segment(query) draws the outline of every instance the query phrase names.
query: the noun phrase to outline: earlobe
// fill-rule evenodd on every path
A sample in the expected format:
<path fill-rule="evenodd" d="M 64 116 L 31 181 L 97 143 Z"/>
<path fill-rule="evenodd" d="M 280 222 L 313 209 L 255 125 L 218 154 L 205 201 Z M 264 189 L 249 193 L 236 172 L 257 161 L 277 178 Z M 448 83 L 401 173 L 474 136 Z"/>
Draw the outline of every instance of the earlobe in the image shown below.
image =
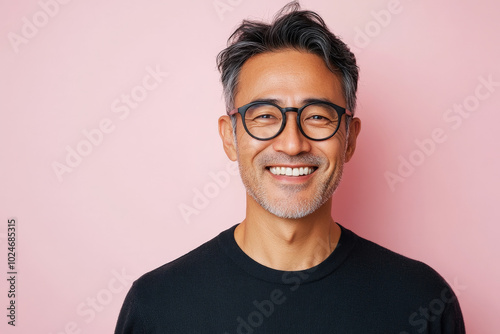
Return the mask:
<path fill-rule="evenodd" d="M 218 123 L 219 133 L 223 143 L 223 147 L 226 154 L 230 160 L 235 161 L 237 160 L 237 156 L 233 131 L 232 124 L 230 117 L 226 115 L 219 117 Z"/>
<path fill-rule="evenodd" d="M 346 140 L 348 141 L 345 159 L 345 162 L 348 162 L 352 157 L 355 151 L 357 138 L 360 132 L 361 128 L 361 122 L 359 118 L 354 117 L 351 121 L 349 127 L 349 136 Z"/>

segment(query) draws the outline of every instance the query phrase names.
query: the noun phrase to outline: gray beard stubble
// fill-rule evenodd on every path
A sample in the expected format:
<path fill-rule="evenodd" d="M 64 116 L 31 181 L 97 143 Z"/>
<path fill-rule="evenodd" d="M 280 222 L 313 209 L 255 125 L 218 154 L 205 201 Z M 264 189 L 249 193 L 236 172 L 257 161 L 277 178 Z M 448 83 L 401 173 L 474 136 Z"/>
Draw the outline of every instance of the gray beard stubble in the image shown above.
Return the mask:
<path fill-rule="evenodd" d="M 247 192 L 259 205 L 269 212 L 281 218 L 294 219 L 302 218 L 314 212 L 322 206 L 326 201 L 330 199 L 340 183 L 342 175 L 345 158 L 345 149 L 338 164 L 335 168 L 333 172 L 326 181 L 322 183 L 313 198 L 299 201 L 294 203 L 285 200 L 281 203 L 272 203 L 269 199 L 269 194 L 257 179 L 251 180 L 247 177 L 249 173 L 248 174 L 239 162 L 240 175 Z M 256 165 L 263 168 L 269 165 L 292 164 L 306 164 L 318 166 L 324 165 L 326 158 L 319 157 L 308 154 L 293 156 L 289 156 L 283 153 L 277 152 L 273 155 L 267 154 L 256 157 Z M 304 189 L 305 185 L 280 185 L 283 189 L 292 193 L 297 193 Z M 239 151 L 237 145 L 238 163 L 239 161 Z"/>

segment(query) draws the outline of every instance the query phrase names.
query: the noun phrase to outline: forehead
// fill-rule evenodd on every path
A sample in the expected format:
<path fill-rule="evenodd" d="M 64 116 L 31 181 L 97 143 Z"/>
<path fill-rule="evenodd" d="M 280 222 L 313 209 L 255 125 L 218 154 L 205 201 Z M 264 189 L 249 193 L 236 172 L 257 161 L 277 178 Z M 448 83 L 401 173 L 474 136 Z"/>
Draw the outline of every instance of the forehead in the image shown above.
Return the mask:
<path fill-rule="evenodd" d="M 288 49 L 275 52 L 262 53 L 251 57 L 243 65 L 240 72 L 235 100 L 236 106 L 240 106 L 260 98 L 274 98 L 288 103 L 299 104 L 303 100 L 313 98 L 327 99 L 341 106 L 345 106 L 341 83 L 338 76 L 330 71 L 321 57 L 311 53 Z"/>

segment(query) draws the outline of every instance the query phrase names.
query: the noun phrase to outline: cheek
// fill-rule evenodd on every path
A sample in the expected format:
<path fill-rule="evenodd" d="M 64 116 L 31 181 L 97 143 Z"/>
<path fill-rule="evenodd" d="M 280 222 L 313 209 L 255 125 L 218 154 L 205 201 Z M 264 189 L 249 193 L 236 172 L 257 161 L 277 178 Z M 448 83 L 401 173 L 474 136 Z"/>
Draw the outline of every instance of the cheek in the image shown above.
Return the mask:
<path fill-rule="evenodd" d="M 342 157 L 344 153 L 344 141 L 335 138 L 333 141 L 326 143 L 326 142 L 322 145 L 318 146 L 318 148 L 322 153 L 329 161 L 331 164 L 335 165 Z"/>
<path fill-rule="evenodd" d="M 262 140 L 261 141 L 251 138 L 246 132 L 242 134 L 241 133 L 237 135 L 237 146 L 239 154 L 238 160 L 242 161 L 247 161 L 252 160 L 262 151 L 270 144 Z M 241 130 L 245 131 L 244 129 Z"/>

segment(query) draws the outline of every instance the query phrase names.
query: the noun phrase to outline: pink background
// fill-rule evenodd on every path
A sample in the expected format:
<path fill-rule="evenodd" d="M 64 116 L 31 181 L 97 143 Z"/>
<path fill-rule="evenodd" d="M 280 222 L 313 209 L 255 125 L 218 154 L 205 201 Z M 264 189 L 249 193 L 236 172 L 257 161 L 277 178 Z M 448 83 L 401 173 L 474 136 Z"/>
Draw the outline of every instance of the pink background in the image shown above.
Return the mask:
<path fill-rule="evenodd" d="M 142 274 L 184 254 L 244 218 L 244 190 L 239 178 L 226 170 L 234 167 L 224 155 L 217 130 L 217 120 L 224 108 L 215 57 L 242 18 L 270 18 L 287 1 L 210 0 L 198 1 L 66 1 L 65 5 L 52 0 L 0 1 L 0 95 L 0 221 L 1 277 L 6 276 L 7 220 L 16 216 L 18 223 L 17 267 L 18 271 L 17 328 L 6 325 L 7 281 L 0 278 L 1 333 L 111 333 L 130 282 Z M 390 1 L 302 1 L 303 7 L 320 13 L 333 31 L 355 50 L 361 70 L 357 113 L 363 122 L 356 155 L 346 168 L 344 180 L 334 198 L 334 218 L 349 229 L 388 248 L 431 265 L 452 285 L 459 297 L 469 333 L 497 333 L 499 306 L 499 188 L 500 86 L 485 87 L 481 80 L 500 82 L 500 48 L 498 15 L 500 7 L 496 1 L 400 1 L 397 7 Z M 57 177 L 53 163 L 66 164 L 67 147 L 86 152 L 77 166 Z M 108 122 L 108 134 L 96 135 L 90 147 L 83 132 L 98 128 L 102 121 Z M 126 116 L 122 95 L 134 93 L 138 101 Z M 150 69 L 169 73 L 146 83 L 151 90 L 140 88 Z M 399 167 L 403 176 L 391 187 L 386 178 L 387 172 L 397 175 Z M 470 110 L 464 117 L 453 111 L 453 106 L 463 104 Z M 415 166 L 400 168 L 402 159 Z M 190 207 L 189 218 L 180 213 Z M 212 177 L 219 174 L 219 185 Z"/>

